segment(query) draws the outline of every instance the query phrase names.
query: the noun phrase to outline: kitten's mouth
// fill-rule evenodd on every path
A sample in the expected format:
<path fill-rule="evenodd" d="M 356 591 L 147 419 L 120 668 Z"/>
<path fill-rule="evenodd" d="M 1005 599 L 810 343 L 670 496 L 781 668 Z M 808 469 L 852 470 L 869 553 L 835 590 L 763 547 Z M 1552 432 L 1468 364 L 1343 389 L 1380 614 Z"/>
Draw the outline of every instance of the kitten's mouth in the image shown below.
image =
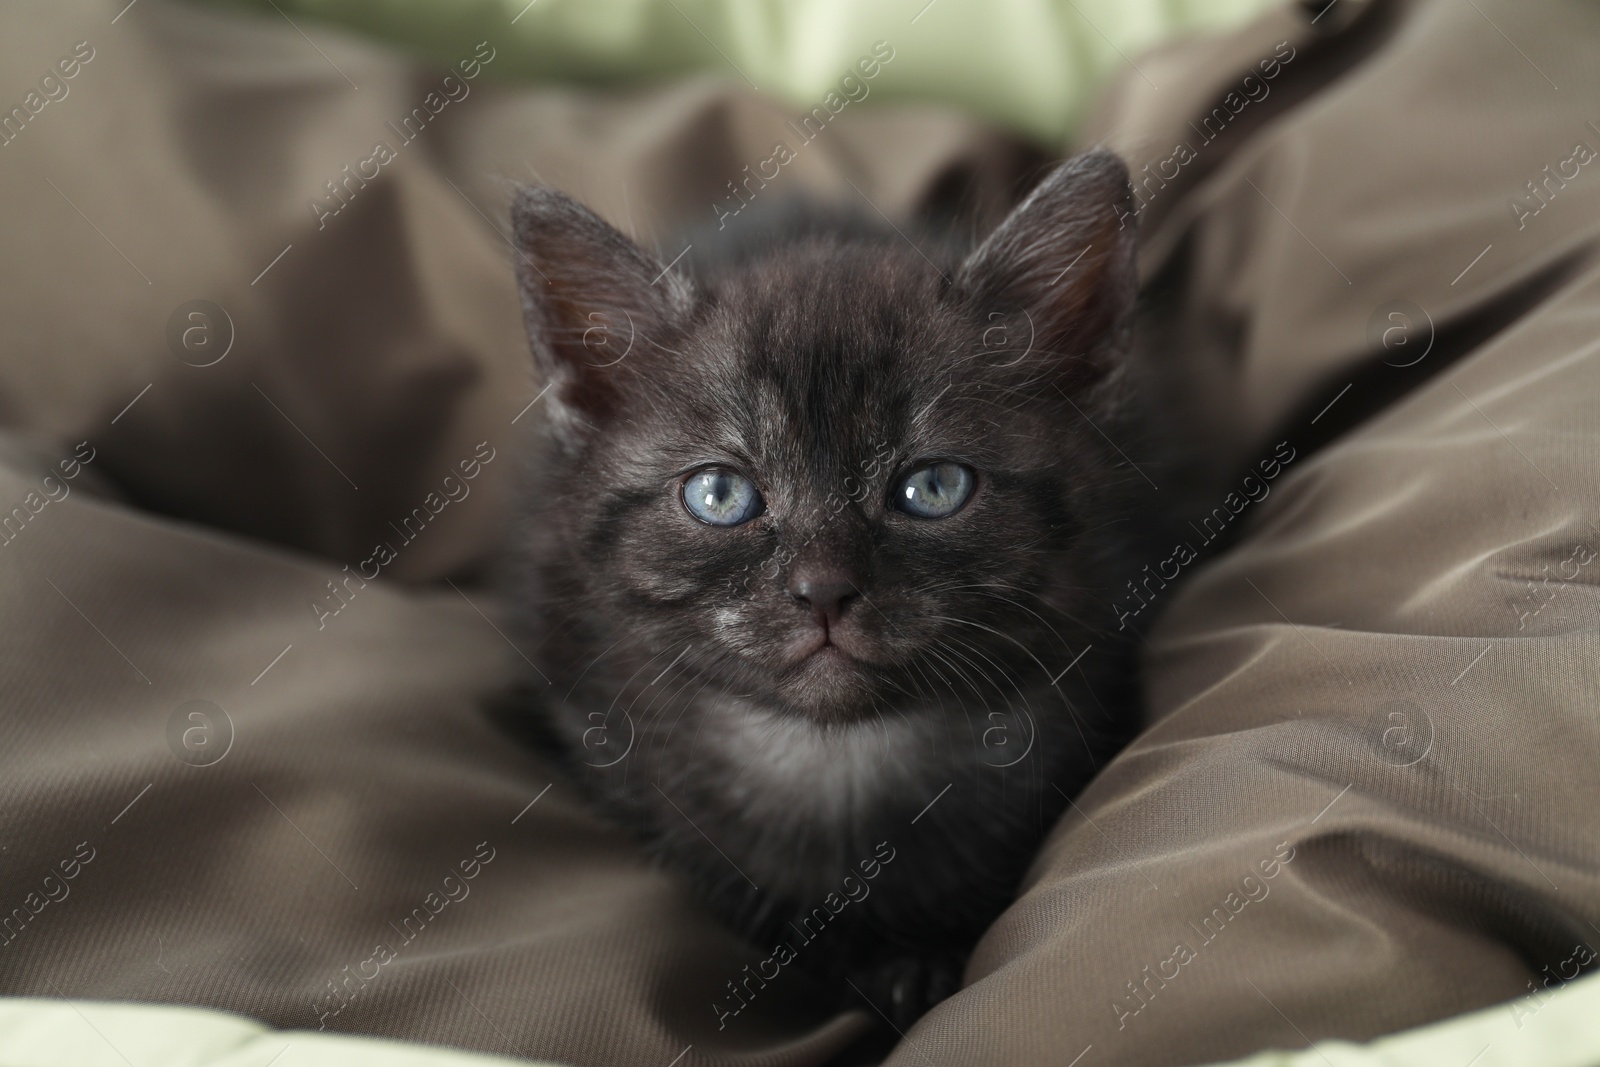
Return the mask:
<path fill-rule="evenodd" d="M 827 629 L 819 629 L 797 648 L 791 662 L 791 667 L 827 666 L 841 666 L 857 663 L 857 657 L 840 642 L 838 633 Z"/>
<path fill-rule="evenodd" d="M 818 628 L 794 636 L 788 644 L 786 661 L 778 680 L 780 688 L 796 709 L 811 716 L 831 719 L 856 717 L 873 706 L 874 671 L 859 636 L 840 631 L 839 627 Z"/>
<path fill-rule="evenodd" d="M 813 665 L 821 666 L 833 664 L 842 665 L 854 662 L 853 658 L 836 644 L 825 639 L 803 656 L 800 662 L 806 665 Z"/>

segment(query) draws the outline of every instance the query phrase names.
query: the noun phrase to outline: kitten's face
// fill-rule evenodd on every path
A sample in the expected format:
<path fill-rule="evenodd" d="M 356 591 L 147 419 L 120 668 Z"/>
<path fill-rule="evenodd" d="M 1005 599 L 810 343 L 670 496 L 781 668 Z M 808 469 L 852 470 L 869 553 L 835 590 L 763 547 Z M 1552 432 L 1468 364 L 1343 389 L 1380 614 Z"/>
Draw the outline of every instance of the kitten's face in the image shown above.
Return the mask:
<path fill-rule="evenodd" d="M 618 296 L 549 299 L 559 279 L 534 289 L 529 314 L 556 312 L 571 324 L 549 332 L 561 408 L 555 413 L 563 447 L 548 460 L 541 517 L 559 524 L 569 559 L 560 582 L 567 598 L 632 651 L 620 658 L 643 682 L 679 662 L 723 690 L 822 721 L 842 721 L 947 701 L 1005 707 L 1018 691 L 1041 688 L 1083 648 L 1081 589 L 1097 584 L 1081 536 L 1109 476 L 1103 443 L 1088 423 L 1107 392 L 1107 335 L 1121 311 L 1093 298 L 1125 264 L 1109 256 L 1084 273 L 1091 292 L 1063 287 L 1041 304 L 1027 287 L 1050 281 L 1046 274 L 982 258 L 1039 255 L 1036 232 L 994 249 L 1005 228 L 966 263 L 936 267 L 906 243 L 817 243 L 789 248 L 697 290 L 666 278 L 622 306 Z M 1070 232 L 1044 265 L 1055 278 L 1091 240 Z"/>

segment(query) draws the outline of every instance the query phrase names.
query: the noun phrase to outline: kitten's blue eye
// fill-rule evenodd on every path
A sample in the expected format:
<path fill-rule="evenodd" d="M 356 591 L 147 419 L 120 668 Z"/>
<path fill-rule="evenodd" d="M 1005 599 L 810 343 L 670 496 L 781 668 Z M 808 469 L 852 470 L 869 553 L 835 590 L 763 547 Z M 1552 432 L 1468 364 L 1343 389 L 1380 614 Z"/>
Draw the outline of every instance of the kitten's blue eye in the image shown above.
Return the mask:
<path fill-rule="evenodd" d="M 736 526 L 756 518 L 764 509 L 764 502 L 754 484 L 739 474 L 720 468 L 707 468 L 691 474 L 683 484 L 681 497 L 684 506 L 691 515 L 703 522 L 717 526 Z"/>
<path fill-rule="evenodd" d="M 931 464 L 914 470 L 899 481 L 891 494 L 891 500 L 898 509 L 920 518 L 935 519 L 947 517 L 960 510 L 970 497 L 975 486 L 975 478 L 972 469 L 960 464 L 944 462 Z"/>

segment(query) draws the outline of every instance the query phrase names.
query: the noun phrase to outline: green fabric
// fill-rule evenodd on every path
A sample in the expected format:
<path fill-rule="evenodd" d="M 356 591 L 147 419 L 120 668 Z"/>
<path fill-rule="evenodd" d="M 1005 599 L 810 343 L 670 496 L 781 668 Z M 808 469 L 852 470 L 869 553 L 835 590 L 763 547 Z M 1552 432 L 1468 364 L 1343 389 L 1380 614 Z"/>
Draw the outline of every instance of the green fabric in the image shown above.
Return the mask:
<path fill-rule="evenodd" d="M 1139 51 L 1181 33 L 1227 28 L 1274 4 L 1277 0 L 932 0 L 612 0 L 455 0 L 209 0 L 258 7 L 272 17 L 321 18 L 381 37 L 447 64 L 471 55 L 476 43 L 488 40 L 497 53 L 488 71 L 494 76 L 618 83 L 710 70 L 723 72 L 803 109 L 819 106 L 879 40 L 893 49 L 893 58 L 866 85 L 867 99 L 941 102 L 956 105 L 1047 143 L 1059 143 L 1073 132 L 1095 88 Z"/>
<path fill-rule="evenodd" d="M 448 1067 L 525 1067 L 530 1062 L 417 1044 L 305 1031 L 276 1031 L 262 1023 L 233 1014 L 200 1008 L 37 998 L 0 998 L 0 1067 Z"/>
<path fill-rule="evenodd" d="M 266 1067 L 274 1063 L 286 1067 L 490 1067 L 529 1062 L 416 1044 L 302 1031 L 277 1031 L 245 1017 L 200 1008 L 28 998 L 0 998 L 0 1067 Z M 1330 1041 L 1294 1052 L 1266 1051 L 1235 1062 L 1227 1067 L 1533 1067 L 1600 1067 L 1600 974 L 1484 1010 L 1361 1045 Z"/>

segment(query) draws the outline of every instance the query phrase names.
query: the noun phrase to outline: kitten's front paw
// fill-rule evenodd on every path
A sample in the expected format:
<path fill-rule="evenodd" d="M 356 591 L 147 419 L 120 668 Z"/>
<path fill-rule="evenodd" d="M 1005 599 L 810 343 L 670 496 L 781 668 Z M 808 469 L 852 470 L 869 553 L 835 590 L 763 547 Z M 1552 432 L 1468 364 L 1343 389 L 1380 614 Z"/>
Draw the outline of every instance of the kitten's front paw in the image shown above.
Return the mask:
<path fill-rule="evenodd" d="M 965 961 L 955 955 L 941 954 L 930 956 L 908 956 L 898 957 L 866 967 L 851 976 L 851 981 L 871 1009 L 889 1020 L 894 1027 L 903 1032 L 932 1007 L 959 989 Z"/>

